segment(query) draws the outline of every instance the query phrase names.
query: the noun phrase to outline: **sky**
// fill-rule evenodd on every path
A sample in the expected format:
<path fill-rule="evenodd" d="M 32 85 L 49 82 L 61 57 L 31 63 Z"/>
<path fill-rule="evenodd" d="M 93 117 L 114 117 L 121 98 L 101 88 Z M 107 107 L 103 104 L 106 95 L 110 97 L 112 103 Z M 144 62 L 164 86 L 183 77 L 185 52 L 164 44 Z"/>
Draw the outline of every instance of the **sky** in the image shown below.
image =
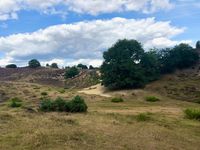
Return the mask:
<path fill-rule="evenodd" d="M 196 41 L 200 40 L 200 0 L 0 0 L 0 66 L 4 66 L 13 63 L 19 66 L 26 66 L 29 59 L 37 59 L 43 64 L 56 62 L 61 66 L 71 66 L 80 63 L 96 66 L 101 65 L 103 59 L 101 55 L 119 39 L 134 39 L 140 41 L 146 51 L 152 48 L 162 48 L 171 47 L 180 43 L 187 43 L 194 46 Z"/>

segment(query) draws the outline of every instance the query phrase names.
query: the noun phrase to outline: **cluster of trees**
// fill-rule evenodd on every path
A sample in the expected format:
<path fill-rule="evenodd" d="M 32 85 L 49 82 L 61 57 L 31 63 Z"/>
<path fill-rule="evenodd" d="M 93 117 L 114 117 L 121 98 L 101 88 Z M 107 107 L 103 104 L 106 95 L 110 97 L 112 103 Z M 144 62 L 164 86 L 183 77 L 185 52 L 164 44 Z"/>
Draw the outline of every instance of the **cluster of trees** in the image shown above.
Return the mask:
<path fill-rule="evenodd" d="M 200 42 L 197 42 L 197 48 L 193 49 L 190 45 L 186 44 L 180 44 L 172 48 L 168 48 L 159 50 L 157 49 L 153 49 L 147 52 L 145 52 L 142 46 L 138 41 L 134 40 L 129 40 L 123 39 L 125 40 L 120 40 L 110 48 L 103 54 L 104 61 L 101 67 L 102 80 L 102 84 L 111 89 L 135 88 L 139 88 L 143 87 L 148 83 L 158 79 L 162 74 L 171 73 L 178 69 L 182 69 L 190 67 L 196 64 L 199 60 L 199 55 L 196 49 L 200 48 Z"/>

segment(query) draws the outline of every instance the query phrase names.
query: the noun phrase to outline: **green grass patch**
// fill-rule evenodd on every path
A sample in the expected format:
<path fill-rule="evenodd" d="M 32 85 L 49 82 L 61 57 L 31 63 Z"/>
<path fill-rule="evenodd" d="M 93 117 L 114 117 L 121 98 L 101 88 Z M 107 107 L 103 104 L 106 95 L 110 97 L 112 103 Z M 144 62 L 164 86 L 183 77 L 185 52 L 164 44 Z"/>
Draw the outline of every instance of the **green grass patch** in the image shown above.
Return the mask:
<path fill-rule="evenodd" d="M 144 121 L 148 121 L 152 119 L 151 118 L 149 114 L 147 113 L 141 113 L 136 116 L 137 121 L 142 121 L 140 122 Z"/>
<path fill-rule="evenodd" d="M 148 96 L 144 99 L 149 102 L 155 102 L 160 101 L 160 99 L 154 96 Z"/>
<path fill-rule="evenodd" d="M 187 118 L 190 119 L 200 120 L 200 109 L 190 108 L 189 108 L 184 111 Z"/>
<path fill-rule="evenodd" d="M 112 97 L 111 102 L 116 103 L 124 102 L 125 101 L 121 98 L 113 98 Z"/>
<path fill-rule="evenodd" d="M 14 99 L 13 97 L 10 101 L 10 102 L 9 106 L 13 108 L 21 107 L 22 106 L 22 102 L 21 99 L 20 99 L 16 97 Z"/>

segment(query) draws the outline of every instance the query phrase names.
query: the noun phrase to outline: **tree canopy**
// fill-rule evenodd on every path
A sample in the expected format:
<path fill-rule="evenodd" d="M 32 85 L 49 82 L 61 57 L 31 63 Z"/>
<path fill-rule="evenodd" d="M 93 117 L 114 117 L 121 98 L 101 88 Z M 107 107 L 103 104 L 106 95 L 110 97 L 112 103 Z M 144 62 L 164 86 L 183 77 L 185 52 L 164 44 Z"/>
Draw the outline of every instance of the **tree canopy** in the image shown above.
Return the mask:
<path fill-rule="evenodd" d="M 15 64 L 10 64 L 6 65 L 6 68 L 17 68 L 17 65 Z"/>
<path fill-rule="evenodd" d="M 81 69 L 88 69 L 87 65 L 79 64 L 76 66 Z"/>
<path fill-rule="evenodd" d="M 55 69 L 59 68 L 57 64 L 58 63 L 52 63 L 51 66 L 51 68 L 55 68 Z"/>
<path fill-rule="evenodd" d="M 36 59 L 33 59 L 28 62 L 30 68 L 36 68 L 41 67 L 41 66 L 40 62 Z"/>
<path fill-rule="evenodd" d="M 196 49 L 200 49 L 200 41 L 197 41 L 196 45 Z"/>
<path fill-rule="evenodd" d="M 123 39 L 125 40 L 120 40 L 110 48 L 103 54 L 104 61 L 101 67 L 102 80 L 102 84 L 111 89 L 135 88 L 139 88 L 152 81 L 159 79 L 161 74 L 170 73 L 178 69 L 182 69 L 190 67 L 194 65 L 198 62 L 199 58 L 197 51 L 187 44 L 179 44 L 173 48 L 169 48 L 160 50 L 152 50 L 145 52 L 141 45 L 142 44 L 135 40 L 129 40 Z"/>
<path fill-rule="evenodd" d="M 79 69 L 78 71 L 77 67 L 73 66 L 75 67 L 67 68 L 66 69 L 64 77 L 65 75 L 65 79 L 73 78 L 74 77 L 79 74 Z"/>

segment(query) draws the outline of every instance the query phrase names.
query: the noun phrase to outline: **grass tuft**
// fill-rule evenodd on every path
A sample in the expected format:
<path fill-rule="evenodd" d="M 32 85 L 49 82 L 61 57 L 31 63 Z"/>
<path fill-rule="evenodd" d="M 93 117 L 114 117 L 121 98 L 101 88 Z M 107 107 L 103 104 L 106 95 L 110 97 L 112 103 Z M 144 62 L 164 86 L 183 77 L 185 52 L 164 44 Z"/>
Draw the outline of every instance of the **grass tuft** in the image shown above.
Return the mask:
<path fill-rule="evenodd" d="M 200 120 L 200 109 L 189 108 L 184 111 L 187 118 L 190 119 Z"/>
<path fill-rule="evenodd" d="M 22 102 L 21 99 L 20 99 L 16 97 L 14 98 L 12 98 L 10 103 L 9 106 L 13 108 L 21 107 L 22 106 Z"/>
<path fill-rule="evenodd" d="M 152 118 L 146 113 L 141 113 L 136 116 L 137 121 L 148 121 Z"/>
<path fill-rule="evenodd" d="M 148 96 L 144 99 L 146 99 L 146 101 L 151 102 L 155 102 L 160 101 L 159 98 L 158 98 L 154 96 Z"/>
<path fill-rule="evenodd" d="M 116 103 L 124 102 L 125 101 L 121 98 L 113 98 L 111 101 L 111 102 Z"/>

